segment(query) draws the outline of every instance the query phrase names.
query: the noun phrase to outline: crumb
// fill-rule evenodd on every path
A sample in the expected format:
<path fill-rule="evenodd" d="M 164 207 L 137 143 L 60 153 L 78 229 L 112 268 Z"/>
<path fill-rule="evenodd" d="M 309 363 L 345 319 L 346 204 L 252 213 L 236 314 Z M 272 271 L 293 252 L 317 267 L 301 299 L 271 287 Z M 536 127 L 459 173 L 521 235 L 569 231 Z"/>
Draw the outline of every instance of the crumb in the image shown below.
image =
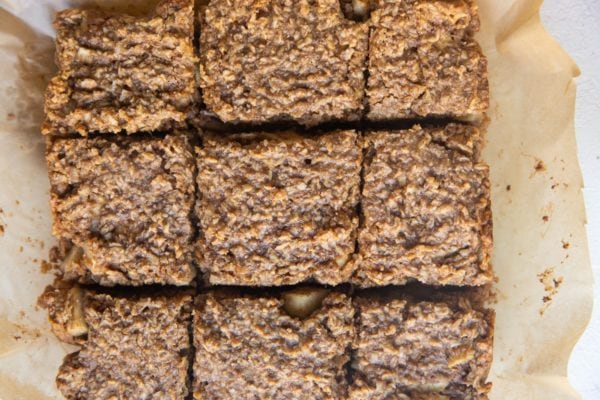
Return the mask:
<path fill-rule="evenodd" d="M 545 293 L 542 299 L 543 306 L 539 309 L 539 314 L 543 315 L 548 307 L 549 307 L 554 297 L 558 292 L 559 287 L 563 284 L 564 278 L 562 277 L 554 277 L 554 273 L 555 271 L 554 267 L 549 267 L 542 272 L 537 275 L 540 283 L 544 286 Z"/>
<path fill-rule="evenodd" d="M 16 341 L 20 341 L 18 340 L 22 339 L 22 336 L 18 335 L 14 335 L 13 337 Z"/>
<path fill-rule="evenodd" d="M 549 217 L 546 215 L 545 214 L 542 218 L 544 222 L 548 222 L 549 221 Z"/>
<path fill-rule="evenodd" d="M 564 278 L 563 277 L 559 277 L 554 279 L 553 278 L 553 282 L 555 289 L 558 289 L 562 284 L 564 280 Z"/>
<path fill-rule="evenodd" d="M 564 249 L 568 249 L 570 247 L 570 243 L 565 241 L 561 241 L 562 243 L 563 250 Z"/>
<path fill-rule="evenodd" d="M 542 299 L 543 302 L 546 303 L 551 301 L 551 297 L 549 296 L 544 296 Z"/>
<path fill-rule="evenodd" d="M 554 183 L 551 187 L 552 190 L 553 188 L 553 190 L 558 186 L 560 185 L 558 183 Z"/>
<path fill-rule="evenodd" d="M 0 225 L 0 236 L 4 235 L 5 231 L 5 226 L 1 224 Z"/>
<path fill-rule="evenodd" d="M 510 191 L 511 189 L 511 185 L 507 185 L 506 187 L 506 191 Z"/>
<path fill-rule="evenodd" d="M 537 161 L 536 159 L 536 163 L 534 167 L 535 171 L 538 172 L 545 171 L 546 169 L 545 165 L 543 161 L 538 159 Z"/>
<path fill-rule="evenodd" d="M 42 273 L 46 273 L 52 270 L 53 268 L 52 264 L 49 262 L 43 259 L 40 265 Z"/>

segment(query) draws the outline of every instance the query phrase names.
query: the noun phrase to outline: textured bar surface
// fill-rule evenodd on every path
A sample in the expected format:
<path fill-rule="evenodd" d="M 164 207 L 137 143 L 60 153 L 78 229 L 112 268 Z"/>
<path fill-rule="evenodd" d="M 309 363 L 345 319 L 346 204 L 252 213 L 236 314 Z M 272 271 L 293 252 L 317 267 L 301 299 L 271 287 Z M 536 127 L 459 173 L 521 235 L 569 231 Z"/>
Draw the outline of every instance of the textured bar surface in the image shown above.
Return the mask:
<path fill-rule="evenodd" d="M 488 310 L 481 311 L 474 309 L 469 299 L 456 295 L 433 301 L 418 301 L 408 298 L 362 297 L 355 300 L 358 316 L 357 334 L 353 346 L 355 352 L 353 366 L 354 381 L 350 390 L 350 399 L 447 400 L 486 400 L 490 386 L 486 381 L 492 360 L 493 325 L 494 313 Z"/>
<path fill-rule="evenodd" d="M 194 276 L 192 265 L 193 243 L 192 215 L 195 198 L 193 149 L 184 134 L 175 134 L 160 138 L 141 138 L 113 136 L 107 138 L 55 139 L 49 143 L 47 157 L 51 187 L 51 203 L 53 215 L 53 235 L 67 239 L 83 250 L 81 255 L 63 264 L 63 272 L 66 279 L 76 279 L 84 283 L 98 283 L 104 285 L 129 285 L 162 284 L 185 285 L 191 282 Z"/>
<path fill-rule="evenodd" d="M 55 21 L 58 73 L 51 81 L 47 90 L 45 106 L 46 119 L 41 132 L 45 134 L 62 135 L 76 133 L 84 136 L 91 132 L 116 133 L 123 131 L 128 133 L 161 130 L 182 126 L 190 113 L 196 96 L 195 67 L 196 59 L 192 42 L 193 32 L 193 0 L 163 0 L 157 7 L 154 16 L 139 18 L 131 16 L 111 14 L 93 10 L 69 9 L 58 13 Z"/>
<path fill-rule="evenodd" d="M 363 110 L 368 33 L 368 26 L 344 19 L 338 0 L 294 1 L 235 0 L 217 1 L 212 0 L 202 16 L 200 67 L 200 79 L 205 106 L 225 122 L 261 123 L 293 120 L 305 125 L 313 125 L 332 120 L 358 120 Z"/>
<path fill-rule="evenodd" d="M 283 309 L 284 301 L 278 297 L 266 295 L 257 296 L 222 292 L 213 292 L 199 296 L 194 311 L 194 341 L 196 352 L 194 367 L 194 398 L 199 400 L 222 399 L 270 399 L 274 400 L 303 399 L 347 399 L 346 364 L 350 359 L 350 347 L 354 332 L 353 320 L 354 312 L 349 298 L 339 293 L 330 293 L 310 316 L 302 320 L 288 315 Z"/>
<path fill-rule="evenodd" d="M 359 261 L 354 280 L 360 286 L 402 285 L 413 279 L 430 285 L 479 285 L 490 283 L 493 278 L 489 259 L 492 245 L 492 223 L 490 203 L 489 167 L 478 160 L 478 151 L 482 137 L 477 129 L 469 125 L 450 124 L 443 128 L 423 128 L 417 125 L 410 130 L 367 132 L 364 143 L 365 152 L 364 185 L 362 195 L 362 207 L 364 222 L 359 233 Z"/>
<path fill-rule="evenodd" d="M 362 156 L 359 135 L 353 131 L 336 131 L 320 135 L 305 136 L 290 132 L 267 134 L 205 135 L 202 147 L 197 148 L 199 200 L 197 210 L 200 227 L 198 258 L 200 268 L 211 284 L 255 286 L 270 286 L 289 285 L 313 279 L 323 284 L 337 284 L 348 281 L 353 271 L 351 256 L 354 252 L 358 221 L 356 209 L 359 200 L 360 172 Z"/>
<path fill-rule="evenodd" d="M 83 314 L 89 331 L 80 351 L 66 356 L 57 376 L 57 386 L 67 400 L 99 399 L 165 399 L 182 400 L 188 397 L 188 373 L 191 345 L 188 328 L 191 321 L 191 296 L 182 294 L 174 295 L 131 296 L 122 297 L 86 291 L 83 297 Z"/>
<path fill-rule="evenodd" d="M 445 116 L 471 120 L 481 120 L 489 105 L 489 90 L 487 76 L 487 61 L 472 35 L 479 30 L 477 7 L 471 0 L 375 0 L 371 19 L 372 28 L 369 47 L 369 78 L 367 84 L 367 94 L 369 107 L 368 118 L 374 120 Z"/>

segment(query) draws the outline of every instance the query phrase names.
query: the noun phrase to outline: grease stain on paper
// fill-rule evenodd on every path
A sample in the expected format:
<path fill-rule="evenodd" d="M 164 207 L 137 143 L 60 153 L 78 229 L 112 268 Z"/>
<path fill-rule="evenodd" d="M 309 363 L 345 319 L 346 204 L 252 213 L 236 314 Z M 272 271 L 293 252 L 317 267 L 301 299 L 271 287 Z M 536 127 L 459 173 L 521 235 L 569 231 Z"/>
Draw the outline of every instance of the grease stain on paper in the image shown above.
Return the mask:
<path fill-rule="evenodd" d="M 43 336 L 42 332 L 37 329 L 29 327 L 24 323 L 18 323 L 6 320 L 7 319 L 0 319 L 0 358 L 6 355 L 14 352 Z"/>
<path fill-rule="evenodd" d="M 14 378 L 5 374 L 0 374 L 0 386 L 7 391 L 12 397 L 5 398 L 8 400 L 15 399 L 40 400 L 48 400 L 49 397 L 36 389 L 33 385 L 29 385 L 21 382 Z"/>

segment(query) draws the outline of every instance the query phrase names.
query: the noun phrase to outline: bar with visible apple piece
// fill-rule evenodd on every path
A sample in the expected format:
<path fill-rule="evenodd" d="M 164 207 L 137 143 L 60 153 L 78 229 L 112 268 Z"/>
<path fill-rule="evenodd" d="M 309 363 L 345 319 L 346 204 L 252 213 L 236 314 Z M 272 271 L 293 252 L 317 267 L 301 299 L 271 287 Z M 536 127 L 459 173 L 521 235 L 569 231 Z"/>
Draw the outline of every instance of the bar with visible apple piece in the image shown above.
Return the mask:
<path fill-rule="evenodd" d="M 51 192 L 51 205 L 53 216 L 53 234 L 58 238 L 72 241 L 73 247 L 61 266 L 65 279 L 111 286 L 116 285 L 129 285 L 136 286 L 153 284 L 188 285 L 194 279 L 195 271 L 192 265 L 194 230 L 192 220 L 195 198 L 193 149 L 186 133 L 179 132 L 160 137 L 109 136 L 72 139 L 59 138 L 49 141 L 47 155 Z"/>

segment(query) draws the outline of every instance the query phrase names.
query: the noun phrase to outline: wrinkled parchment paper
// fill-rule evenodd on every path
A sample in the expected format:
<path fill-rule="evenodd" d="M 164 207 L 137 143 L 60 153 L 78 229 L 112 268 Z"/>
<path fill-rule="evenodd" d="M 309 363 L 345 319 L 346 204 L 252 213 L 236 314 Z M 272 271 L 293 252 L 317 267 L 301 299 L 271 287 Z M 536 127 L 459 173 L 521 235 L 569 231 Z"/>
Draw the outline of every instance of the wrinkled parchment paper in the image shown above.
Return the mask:
<path fill-rule="evenodd" d="M 576 154 L 574 126 L 575 78 L 579 72 L 576 66 L 543 29 L 538 13 L 542 0 L 479 0 L 482 28 L 479 39 L 488 58 L 492 96 L 488 142 L 484 155 L 491 167 L 495 246 L 493 262 L 499 278 L 494 362 L 490 378 L 494 384 L 492 399 L 575 399 L 580 397 L 569 385 L 566 376 L 569 353 L 588 322 L 592 303 L 592 273 L 587 250 L 581 176 Z M 54 70 L 51 20 L 54 11 L 71 5 L 94 4 L 88 0 L 0 0 L 0 400 L 59 399 L 54 378 L 63 356 L 75 348 L 60 343 L 51 334 L 44 312 L 35 307 L 36 299 L 52 277 L 40 273 L 40 264 L 53 244 L 43 140 L 39 132 L 42 115 L 43 89 Z M 101 0 L 102 6 L 114 6 L 132 12 L 131 2 Z"/>

